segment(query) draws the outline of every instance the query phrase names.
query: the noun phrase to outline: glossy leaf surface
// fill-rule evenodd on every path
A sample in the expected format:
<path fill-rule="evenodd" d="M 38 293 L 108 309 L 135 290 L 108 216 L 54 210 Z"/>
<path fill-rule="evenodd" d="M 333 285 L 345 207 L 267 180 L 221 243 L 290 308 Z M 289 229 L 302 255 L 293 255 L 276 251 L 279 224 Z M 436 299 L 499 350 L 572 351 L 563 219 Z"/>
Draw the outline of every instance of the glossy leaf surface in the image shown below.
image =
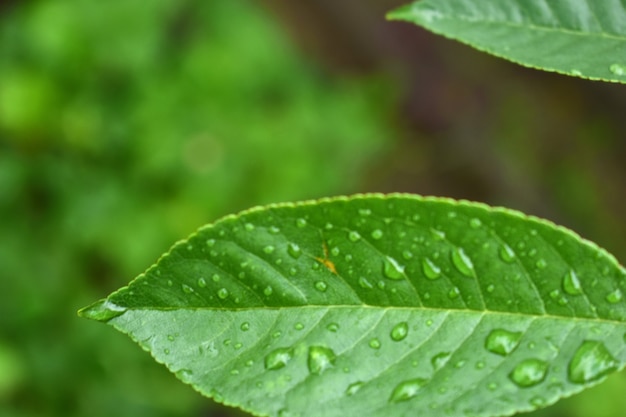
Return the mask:
<path fill-rule="evenodd" d="M 211 398 L 259 415 L 282 416 L 411 415 L 500 416 L 544 406 L 583 389 L 624 366 L 626 359 L 626 272 L 611 255 L 567 230 L 513 211 L 472 203 L 405 195 L 368 195 L 257 208 L 203 227 L 187 240 L 177 244 L 144 274 L 111 296 L 81 311 L 84 317 L 105 321 L 131 337 L 180 378 Z"/>
<path fill-rule="evenodd" d="M 412 22 L 434 32 L 470 45 L 481 50 L 525 66 L 590 79 L 626 83 L 626 3 L 622 0 L 542 0 L 538 1 L 516 0 L 420 0 L 391 12 L 388 18 Z"/>

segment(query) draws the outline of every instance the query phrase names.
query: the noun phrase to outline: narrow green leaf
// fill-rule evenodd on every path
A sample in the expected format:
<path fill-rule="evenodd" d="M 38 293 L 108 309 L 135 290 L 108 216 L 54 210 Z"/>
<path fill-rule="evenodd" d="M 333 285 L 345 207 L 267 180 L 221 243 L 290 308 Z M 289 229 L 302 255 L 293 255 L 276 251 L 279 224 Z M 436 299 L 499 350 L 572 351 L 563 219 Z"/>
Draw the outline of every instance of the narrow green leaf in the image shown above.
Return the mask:
<path fill-rule="evenodd" d="M 258 415 L 281 416 L 381 416 L 398 415 L 501 416 L 545 406 L 597 382 L 611 372 L 623 368 L 626 361 L 626 272 L 611 255 L 570 231 L 514 211 L 472 203 L 407 195 L 365 195 L 256 208 L 204 227 L 185 241 L 179 242 L 153 266 L 124 288 L 79 313 L 83 316 L 106 322 L 129 336 L 184 381 L 211 398 Z"/>
<path fill-rule="evenodd" d="M 626 3 L 622 0 L 542 0 L 538 1 L 518 0 L 420 0 L 389 13 L 388 18 L 412 22 L 438 34 L 463 42 L 480 50 L 525 66 L 590 79 L 626 83 Z"/>

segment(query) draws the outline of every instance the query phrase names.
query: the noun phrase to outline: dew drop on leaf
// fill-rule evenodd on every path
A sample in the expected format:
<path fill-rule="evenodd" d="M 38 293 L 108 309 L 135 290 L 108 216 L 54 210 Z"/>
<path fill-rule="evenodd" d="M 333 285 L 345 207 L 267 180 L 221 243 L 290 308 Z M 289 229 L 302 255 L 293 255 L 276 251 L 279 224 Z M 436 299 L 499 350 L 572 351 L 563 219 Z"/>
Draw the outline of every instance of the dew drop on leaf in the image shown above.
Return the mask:
<path fill-rule="evenodd" d="M 611 65 L 610 65 L 609 69 L 612 74 L 619 76 L 626 76 L 626 65 L 624 65 L 615 63 Z"/>
<path fill-rule="evenodd" d="M 422 387 L 426 384 L 427 380 L 420 378 L 408 380 L 402 382 L 395 387 L 389 399 L 389 402 L 395 403 L 409 400 L 417 395 Z"/>
<path fill-rule="evenodd" d="M 466 276 L 471 277 L 475 275 L 473 263 L 469 257 L 462 248 L 457 248 L 452 251 L 452 256 L 451 254 L 452 261 L 457 270 Z"/>
<path fill-rule="evenodd" d="M 539 259 L 536 263 L 536 267 L 540 269 L 545 269 L 547 266 L 547 262 L 543 259 Z"/>
<path fill-rule="evenodd" d="M 199 278 L 197 282 L 198 286 L 201 288 L 205 288 L 207 284 L 205 279 L 203 278 Z"/>
<path fill-rule="evenodd" d="M 500 248 L 499 254 L 502 260 L 508 263 L 511 263 L 515 261 L 516 255 L 512 248 L 505 244 Z"/>
<path fill-rule="evenodd" d="M 270 254 L 274 252 L 275 248 L 274 246 L 270 245 L 263 247 L 263 251 L 267 254 Z"/>
<path fill-rule="evenodd" d="M 220 299 L 224 300 L 225 299 L 229 296 L 229 292 L 226 288 L 222 288 L 218 290 L 217 295 Z"/>
<path fill-rule="evenodd" d="M 383 233 L 380 229 L 376 229 L 371 233 L 371 237 L 376 240 L 378 240 L 382 238 L 383 237 Z"/>
<path fill-rule="evenodd" d="M 244 226 L 245 230 L 248 231 L 253 231 L 255 227 L 254 226 L 252 223 L 246 223 Z"/>
<path fill-rule="evenodd" d="M 390 336 L 392 340 L 396 341 L 400 341 L 406 338 L 408 334 L 408 323 L 406 322 L 400 322 L 393 327 L 390 333 Z"/>
<path fill-rule="evenodd" d="M 365 277 L 361 277 L 358 279 L 358 283 L 361 288 L 366 289 L 372 289 L 373 287 L 373 286 Z"/>
<path fill-rule="evenodd" d="M 216 242 L 215 239 L 209 239 L 206 241 L 206 245 L 209 247 L 213 247 L 214 246 Z"/>
<path fill-rule="evenodd" d="M 326 326 L 326 328 L 327 330 L 335 333 L 336 332 L 338 331 L 339 327 L 340 326 L 336 323 L 331 323 Z"/>
<path fill-rule="evenodd" d="M 444 366 L 450 358 L 451 354 L 450 352 L 441 352 L 431 358 L 431 364 L 435 370 L 437 370 Z"/>
<path fill-rule="evenodd" d="M 455 299 L 459 297 L 460 293 L 460 291 L 458 287 L 453 287 L 448 293 L 448 297 L 451 299 Z"/>
<path fill-rule="evenodd" d="M 598 341 L 585 341 L 576 351 L 568 367 L 568 377 L 573 383 L 582 384 L 597 380 L 616 370 L 618 366 L 618 362 L 611 354 L 603 343 Z"/>
<path fill-rule="evenodd" d="M 220 281 L 220 276 L 218 274 L 214 274 L 213 276 L 212 274 L 212 281 L 217 283 L 218 282 Z"/>
<path fill-rule="evenodd" d="M 617 289 L 607 295 L 606 297 L 606 301 L 612 304 L 614 304 L 618 303 L 623 299 L 623 295 L 620 289 Z"/>
<path fill-rule="evenodd" d="M 379 349 L 381 346 L 381 344 L 379 340 L 380 339 L 374 338 L 369 341 L 369 346 L 373 349 Z"/>
<path fill-rule="evenodd" d="M 271 286 L 267 286 L 263 291 L 264 295 L 266 296 L 270 296 L 273 292 L 273 288 Z"/>
<path fill-rule="evenodd" d="M 360 240 L 361 238 L 360 234 L 358 232 L 354 231 L 350 231 L 348 234 L 348 237 L 351 242 L 356 242 Z"/>
<path fill-rule="evenodd" d="M 405 278 L 404 269 L 405 267 L 401 265 L 393 258 L 387 256 L 383 262 L 383 271 L 385 276 L 390 279 L 395 280 L 401 280 Z"/>
<path fill-rule="evenodd" d="M 193 293 L 194 292 L 193 288 L 188 285 L 184 284 L 182 284 L 182 289 L 184 293 L 189 294 Z"/>
<path fill-rule="evenodd" d="M 512 352 L 517 347 L 522 336 L 522 332 L 513 332 L 502 329 L 496 329 L 491 331 L 485 342 L 485 347 L 488 351 L 502 356 L 506 356 Z"/>
<path fill-rule="evenodd" d="M 422 268 L 425 275 L 428 279 L 433 280 L 438 279 L 441 275 L 441 269 L 432 261 L 428 258 L 425 258 L 422 263 Z"/>
<path fill-rule="evenodd" d="M 287 251 L 290 256 L 295 259 L 297 259 L 301 256 L 302 252 L 300 246 L 294 243 L 289 243 L 287 247 Z"/>
<path fill-rule="evenodd" d="M 345 392 L 347 396 L 351 396 L 357 393 L 361 388 L 364 384 L 363 382 L 359 381 L 358 381 L 351 384 L 347 387 L 346 392 Z"/>
<path fill-rule="evenodd" d="M 431 234 L 433 238 L 433 239 L 438 240 L 440 241 L 445 239 L 446 235 L 445 236 L 445 232 L 435 229 L 430 229 Z"/>
<path fill-rule="evenodd" d="M 408 250 L 404 250 L 402 254 L 402 255 L 405 260 L 409 260 L 413 258 L 413 254 L 409 251 Z"/>
<path fill-rule="evenodd" d="M 303 218 L 298 218 L 296 221 L 296 226 L 299 228 L 303 228 L 307 225 L 307 221 Z"/>
<path fill-rule="evenodd" d="M 481 227 L 482 223 L 480 219 L 476 218 L 472 218 L 470 221 L 470 226 L 475 229 L 477 229 Z"/>
<path fill-rule="evenodd" d="M 244 331 L 248 331 L 250 329 L 250 325 L 249 322 L 243 322 L 240 327 L 241 330 Z"/>
<path fill-rule="evenodd" d="M 509 378 L 518 386 L 522 388 L 532 387 L 542 382 L 546 376 L 548 368 L 548 364 L 544 361 L 537 359 L 527 359 L 518 364 L 509 375 Z"/>
<path fill-rule="evenodd" d="M 311 346 L 309 349 L 307 364 L 310 373 L 315 374 L 321 374 L 325 370 L 333 366 L 335 361 L 336 356 L 332 349 L 325 346 Z"/>
<path fill-rule="evenodd" d="M 327 290 L 328 286 L 326 282 L 322 281 L 317 281 L 314 285 L 317 290 L 321 292 L 325 292 Z"/>
<path fill-rule="evenodd" d="M 294 327 L 296 330 L 300 330 L 304 329 L 304 325 L 302 323 L 298 322 L 299 323 L 295 323 Z"/>
<path fill-rule="evenodd" d="M 570 270 L 569 272 L 564 275 L 562 283 L 563 288 L 564 292 L 570 295 L 578 295 L 582 294 L 582 289 L 581 284 L 577 275 L 574 270 Z"/>
<path fill-rule="evenodd" d="M 285 348 L 278 348 L 272 351 L 265 356 L 264 363 L 265 369 L 270 370 L 277 370 L 282 368 L 286 366 L 293 357 L 293 349 L 284 347 Z"/>

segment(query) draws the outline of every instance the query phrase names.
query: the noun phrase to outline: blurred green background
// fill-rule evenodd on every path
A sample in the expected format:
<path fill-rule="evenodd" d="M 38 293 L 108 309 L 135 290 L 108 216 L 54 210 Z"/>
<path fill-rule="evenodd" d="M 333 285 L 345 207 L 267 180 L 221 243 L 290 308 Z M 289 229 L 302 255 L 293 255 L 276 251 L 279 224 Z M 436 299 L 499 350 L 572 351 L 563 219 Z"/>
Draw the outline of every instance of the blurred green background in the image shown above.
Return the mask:
<path fill-rule="evenodd" d="M 384 12 L 403 1 L 319 0 L 314 2 L 163 0 L 156 2 L 133 0 L 0 0 L 0 417 L 61 416 L 234 416 L 238 412 L 218 406 L 181 383 L 127 338 L 108 327 L 76 318 L 76 310 L 122 286 L 156 260 L 175 241 L 217 218 L 255 205 L 369 191 L 400 191 L 465 198 L 519 209 L 562 223 L 610 250 L 623 262 L 626 257 L 626 117 L 626 86 L 587 82 L 520 68 L 436 37 L 408 24 L 384 22 Z M 595 388 L 533 415 L 537 417 L 623 417 L 626 406 L 626 374 L 620 373 Z"/>

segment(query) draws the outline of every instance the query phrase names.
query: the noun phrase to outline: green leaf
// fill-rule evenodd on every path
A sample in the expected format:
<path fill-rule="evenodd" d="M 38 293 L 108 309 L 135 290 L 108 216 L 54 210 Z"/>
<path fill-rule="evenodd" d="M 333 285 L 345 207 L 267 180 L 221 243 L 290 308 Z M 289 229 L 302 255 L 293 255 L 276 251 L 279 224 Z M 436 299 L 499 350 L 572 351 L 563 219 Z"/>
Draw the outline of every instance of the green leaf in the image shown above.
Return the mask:
<path fill-rule="evenodd" d="M 626 361 L 626 272 L 611 255 L 570 231 L 514 211 L 472 203 L 407 195 L 365 195 L 256 208 L 204 227 L 188 239 L 177 244 L 153 266 L 126 287 L 80 312 L 81 316 L 104 321 L 127 334 L 185 382 L 207 396 L 258 415 L 283 416 L 381 416 L 398 415 L 500 416 L 548 405 L 599 381 L 607 374 L 623 367 Z"/>
<path fill-rule="evenodd" d="M 480 50 L 525 66 L 590 79 L 626 83 L 626 4 L 619 0 L 558 0 L 552 1 L 504 0 L 420 0 L 389 13 L 388 18 L 412 22 L 438 34 L 463 42 Z"/>

